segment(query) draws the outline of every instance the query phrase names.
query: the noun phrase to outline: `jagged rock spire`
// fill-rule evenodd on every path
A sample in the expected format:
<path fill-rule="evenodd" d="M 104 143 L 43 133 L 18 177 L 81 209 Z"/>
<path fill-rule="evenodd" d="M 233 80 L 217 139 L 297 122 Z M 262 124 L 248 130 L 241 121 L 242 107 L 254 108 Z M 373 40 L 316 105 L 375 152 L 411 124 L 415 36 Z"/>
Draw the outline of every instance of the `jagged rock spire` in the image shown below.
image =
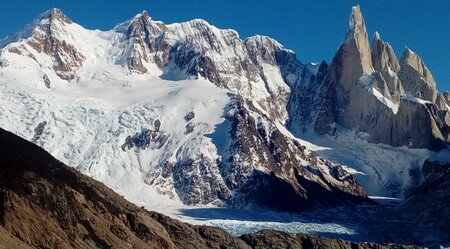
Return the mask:
<path fill-rule="evenodd" d="M 353 33 L 366 32 L 365 22 L 364 21 L 359 5 L 352 7 L 352 11 L 350 16 L 349 23 L 350 31 Z"/>
<path fill-rule="evenodd" d="M 370 55 L 370 49 L 368 37 L 364 20 L 359 5 L 353 7 L 351 13 L 349 22 L 350 30 L 347 32 L 346 39 L 353 37 L 352 41 L 356 47 L 359 51 L 360 55 L 362 69 L 364 74 L 368 74 L 373 72 L 373 68 Z"/>
<path fill-rule="evenodd" d="M 351 91 L 359 77 L 366 74 L 371 74 L 374 70 L 372 64 L 369 42 L 364 20 L 359 6 L 352 7 L 349 23 L 349 29 L 341 46 L 338 50 L 333 61 L 333 63 L 341 72 L 337 74 L 341 76 L 338 80 L 345 92 Z"/>
<path fill-rule="evenodd" d="M 408 48 L 405 48 L 405 49 L 402 56 L 401 61 L 402 66 L 410 66 L 414 69 L 422 76 L 423 76 L 427 83 L 434 87 L 436 86 L 434 79 L 431 73 L 420 57 L 414 52 Z"/>
<path fill-rule="evenodd" d="M 400 66 L 397 58 L 394 51 L 389 43 L 383 41 L 380 36 L 379 32 L 375 32 L 373 40 L 372 51 L 372 62 L 375 70 L 380 71 L 387 70 L 388 67 L 391 71 L 396 73 L 400 70 Z"/>
<path fill-rule="evenodd" d="M 379 33 L 375 32 L 373 40 L 372 49 L 372 62 L 375 70 L 381 73 L 386 82 L 389 89 L 389 94 L 393 97 L 392 100 L 397 103 L 398 103 L 400 96 L 404 93 L 401 83 L 396 74 L 400 70 L 400 66 L 397 58 L 394 51 L 390 45 L 382 40 Z"/>
<path fill-rule="evenodd" d="M 130 54 L 127 60 L 127 64 L 129 69 L 135 72 L 142 73 L 148 73 L 148 68 L 144 65 L 155 60 L 148 55 L 156 51 L 156 37 L 162 33 L 161 27 L 152 22 L 151 18 L 145 10 L 143 12 L 135 16 L 130 22 L 126 32 L 127 38 L 131 41 L 130 46 Z"/>
<path fill-rule="evenodd" d="M 400 79 L 402 80 L 404 89 L 408 92 L 416 97 L 433 102 L 437 101 L 436 100 L 437 96 L 436 84 L 433 77 L 431 73 L 420 57 L 414 52 L 406 47 L 400 61 L 400 66 L 401 68 L 398 74 Z"/>

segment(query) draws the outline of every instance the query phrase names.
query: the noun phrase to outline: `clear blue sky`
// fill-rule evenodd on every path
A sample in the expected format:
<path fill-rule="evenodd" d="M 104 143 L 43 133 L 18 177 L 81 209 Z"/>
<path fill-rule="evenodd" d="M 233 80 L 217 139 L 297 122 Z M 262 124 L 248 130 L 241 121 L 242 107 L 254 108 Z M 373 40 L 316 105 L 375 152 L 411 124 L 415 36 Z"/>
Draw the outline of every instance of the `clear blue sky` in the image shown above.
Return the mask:
<path fill-rule="evenodd" d="M 106 30 L 111 28 L 116 24 L 130 18 L 145 9 L 155 19 L 168 23 L 184 21 L 196 18 L 201 18 L 220 28 L 231 28 L 237 30 L 242 38 L 257 34 L 267 35 L 274 38 L 287 47 L 295 51 L 300 61 L 305 62 L 325 60 L 330 62 L 348 27 L 348 18 L 352 5 L 360 4 L 365 19 L 370 39 L 375 31 L 379 31 L 383 40 L 390 42 L 399 57 L 406 46 L 417 52 L 422 58 L 435 76 L 439 90 L 450 90 L 450 13 L 450 1 L 446 0 L 363 0 L 359 1 L 345 0 L 316 0 L 312 1 L 292 0 L 228 0 L 224 1 L 214 0 L 172 0 L 166 1 L 156 0 L 3 0 L 0 6 L 0 37 L 5 36 L 19 29 L 40 13 L 52 7 L 59 8 L 74 21 L 87 28 Z"/>

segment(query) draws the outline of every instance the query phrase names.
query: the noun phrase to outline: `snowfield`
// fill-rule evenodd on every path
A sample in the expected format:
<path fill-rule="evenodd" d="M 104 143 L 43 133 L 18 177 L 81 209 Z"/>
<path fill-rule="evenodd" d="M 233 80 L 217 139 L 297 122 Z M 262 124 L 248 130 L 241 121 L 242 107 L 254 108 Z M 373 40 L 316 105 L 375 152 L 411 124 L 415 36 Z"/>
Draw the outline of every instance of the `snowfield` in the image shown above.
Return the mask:
<path fill-rule="evenodd" d="M 287 60 L 295 55 L 273 39 L 259 35 L 241 41 L 234 30 L 221 30 L 201 20 L 166 25 L 162 39 L 172 45 L 198 38 L 198 43 L 187 43 L 178 50 L 187 49 L 184 68 L 180 68 L 171 61 L 162 69 L 156 65 L 154 51 L 143 51 L 149 47 L 139 47 L 139 37 L 127 37 L 127 31 L 133 21 L 146 16 L 143 13 L 109 31 L 87 30 L 74 23 L 53 23 L 51 35 L 75 47 L 70 51 L 56 51 L 51 55 L 36 50 L 27 42 L 35 35 L 41 35 L 48 20 L 39 18 L 16 35 L 0 42 L 0 126 L 42 147 L 59 160 L 102 182 L 135 204 L 193 224 L 220 226 L 235 235 L 268 229 L 341 237 L 345 239 L 369 239 L 370 234 L 361 234 L 355 222 L 332 221 L 339 211 L 330 212 L 324 220 L 319 213 L 297 215 L 254 209 L 231 209 L 217 208 L 222 204 L 218 192 L 233 195 L 224 182 L 225 175 L 218 166 L 222 155 L 231 155 L 229 134 L 233 124 L 224 117 L 233 113 L 236 98 L 240 97 L 252 103 L 255 110 L 248 111 L 251 118 L 259 121 L 256 133 L 263 132 L 267 135 L 274 130 L 306 147 L 305 152 L 340 164 L 361 183 L 370 196 L 402 198 L 405 190 L 421 181 L 417 174 L 425 159 L 450 160 L 448 152 L 434 153 L 424 149 L 395 148 L 386 145 L 369 143 L 364 140 L 365 134 L 339 128 L 338 136 L 320 136 L 306 132 L 295 137 L 285 126 L 288 115 L 286 107 L 292 85 L 300 78 L 299 71 L 293 70 L 284 78 L 280 68 L 265 61 L 272 51 L 276 51 Z M 191 53 L 207 54 L 221 68 L 214 68 L 222 78 L 219 84 L 200 77 L 190 77 L 185 70 L 202 69 L 191 65 L 204 57 L 191 57 Z M 371 77 L 361 77 L 361 84 L 382 103 L 396 113 L 399 108 L 371 85 Z M 66 72 L 64 67 L 55 69 L 55 54 L 70 67 L 75 49 L 85 57 L 82 65 Z M 255 147 L 249 149 L 256 159 L 250 162 L 243 160 L 239 167 L 252 163 L 252 169 L 264 172 L 270 169 L 259 166 L 266 153 L 259 158 Z M 310 163 L 296 154 L 287 161 L 296 159 L 313 172 L 330 172 L 329 167 L 319 163 L 317 168 L 309 168 Z M 200 206 L 185 206 L 180 196 L 192 193 L 196 192 L 194 203 Z M 132 58 L 141 63 L 146 71 L 139 73 L 128 64 Z M 247 177 L 246 172 L 236 171 L 226 173 L 238 179 Z M 316 76 L 320 64 L 311 64 L 306 67 Z M 74 77 L 69 82 L 58 75 L 59 70 Z M 148 28 L 158 29 L 162 23 L 149 20 Z M 402 98 L 421 103 L 419 99 L 405 94 Z M 329 173 L 323 177 L 338 182 Z M 137 30 L 146 25 L 138 23 Z M 151 59 L 141 59 L 146 54 Z M 243 182 L 231 182 L 237 185 Z"/>
<path fill-rule="evenodd" d="M 183 70 L 172 63 L 161 70 L 153 61 L 141 61 L 148 71 L 144 74 L 135 73 L 127 68 L 127 56 L 142 56 L 146 51 L 135 43 L 140 37 L 127 37 L 127 30 L 136 21 L 146 17 L 146 13 L 141 13 L 110 31 L 88 30 L 73 22 L 69 23 L 56 19 L 49 21 L 47 14 L 59 15 L 57 11 L 43 14 L 17 34 L 1 41 L 0 74 L 0 126 L 40 145 L 58 159 L 107 185 L 135 202 L 145 202 L 161 195 L 179 204 L 181 200 L 174 187 L 173 177 L 165 177 L 160 174 L 166 166 L 170 169 L 175 163 L 206 156 L 211 161 L 218 161 L 229 146 L 230 125 L 224 118 L 236 94 L 251 100 L 262 116 L 272 116 L 264 102 L 272 94 L 283 94 L 291 92 L 279 69 L 257 57 L 267 83 L 258 77 L 251 83 L 242 75 L 228 75 L 230 83 L 222 89 L 204 78 L 190 79 Z M 414 150 L 367 143 L 353 132 L 339 131 L 340 137 L 318 136 L 311 134 L 300 134 L 297 139 L 284 127 L 286 109 L 274 105 L 277 129 L 287 137 L 297 140 L 319 156 L 341 164 L 362 183 L 370 195 L 397 197 L 402 198 L 403 191 L 421 180 L 410 177 L 432 153 L 426 150 Z M 202 51 L 215 60 L 223 61 L 222 70 L 232 73 L 235 67 L 228 62 L 246 56 L 243 43 L 247 43 L 256 52 L 263 46 L 271 46 L 285 52 L 293 53 L 274 40 L 263 36 L 253 36 L 242 42 L 234 30 L 221 30 L 202 20 L 194 20 L 189 22 L 167 25 L 167 34 L 163 37 L 172 45 L 197 37 L 196 51 Z M 85 56 L 82 66 L 76 69 L 73 80 L 67 82 L 57 75 L 54 58 L 31 47 L 29 41 L 35 41 L 35 36 L 46 35 L 46 25 L 50 25 L 52 37 L 73 45 L 75 50 Z M 215 182 L 224 183 L 218 168 L 207 168 L 205 177 L 213 177 Z M 58 51 L 59 55 L 69 66 L 72 59 L 70 51 Z M 208 37 L 198 37 L 204 28 L 216 39 L 210 42 Z M 153 21 L 148 17 L 150 28 L 158 29 L 162 23 Z M 362 85 L 370 86 L 371 79 L 368 75 L 361 78 Z M 312 73 L 318 73 L 318 65 L 311 64 L 307 66 Z M 291 85 L 298 75 L 291 74 L 286 77 Z M 390 102 L 379 99 L 396 113 L 396 109 Z M 184 175 L 198 174 L 201 170 L 197 168 Z M 148 141 L 147 135 L 152 135 L 152 141 Z M 221 50 L 216 52 L 215 46 L 219 46 Z M 231 41 L 241 41 L 235 45 Z"/>
<path fill-rule="evenodd" d="M 441 154 L 424 149 L 412 149 L 404 147 L 394 147 L 383 144 L 375 144 L 367 142 L 364 138 L 365 134 L 347 130 L 338 126 L 338 136 L 319 136 L 309 132 L 302 135 L 300 138 L 314 144 L 311 148 L 317 155 L 340 164 L 350 173 L 354 175 L 358 181 L 362 184 L 370 196 L 381 196 L 388 197 L 403 198 L 404 191 L 420 182 L 421 178 L 414 178 L 414 173 L 418 173 L 426 159 L 436 157 Z M 449 152 L 444 152 L 447 156 Z"/>
<path fill-rule="evenodd" d="M 166 81 L 156 77 L 150 77 L 145 80 L 136 80 L 129 86 L 103 79 L 78 83 L 51 91 L 47 89 L 34 89 L 20 83 L 27 82 L 25 78 L 0 82 L 0 126 L 30 140 L 35 137 L 36 129 L 42 122 L 46 122 L 44 131 L 35 142 L 63 162 L 104 183 L 130 199 L 135 195 L 142 201 L 154 199 L 145 193 L 149 189 L 149 174 L 161 170 L 156 167 L 166 161 L 174 161 L 179 157 L 188 157 L 196 154 L 196 150 L 218 157 L 211 139 L 208 135 L 213 133 L 216 126 L 224 122 L 223 114 L 225 106 L 231 102 L 231 96 L 225 91 L 204 80 Z M 127 137 L 146 129 L 155 129 L 155 120 L 160 120 L 160 131 L 168 137 L 163 149 L 155 149 L 135 150 L 134 154 L 121 148 Z M 161 194 L 168 194 L 173 199 L 177 199 L 170 182 L 159 184 L 157 191 Z M 192 111 L 196 116 L 188 122 L 195 123 L 194 132 L 186 134 L 187 122 L 185 116 Z"/>
<path fill-rule="evenodd" d="M 302 217 L 291 214 L 267 211 L 218 208 L 211 205 L 200 207 L 185 206 L 175 193 L 171 182 L 165 182 L 154 187 L 147 184 L 148 175 L 159 170 L 157 166 L 162 160 L 173 160 L 182 153 L 189 154 L 194 150 L 210 145 L 211 153 L 215 155 L 216 151 L 227 147 L 219 144 L 224 142 L 223 132 L 215 132 L 225 122 L 223 117 L 224 109 L 232 100 L 232 96 L 228 91 L 218 88 L 206 80 L 166 81 L 154 76 L 145 80 L 141 79 L 124 86 L 121 82 L 103 80 L 83 82 L 50 91 L 46 89 L 37 90 L 21 83 L 27 81 L 23 78 L 0 82 L 0 126 L 32 141 L 36 133 L 35 128 L 45 121 L 48 127 L 42 133 L 36 143 L 52 153 L 58 159 L 69 165 L 73 165 L 82 172 L 104 183 L 134 203 L 147 209 L 160 212 L 175 218 L 192 224 L 218 226 L 235 235 L 239 235 L 264 229 L 273 229 L 282 231 L 323 235 L 330 234 L 344 238 L 351 238 L 356 232 L 352 229 L 336 223 L 316 221 L 310 217 Z M 154 123 L 157 119 L 161 121 L 161 130 L 169 133 L 173 142 L 163 150 L 136 150 L 135 154 L 123 151 L 119 145 L 123 144 L 128 136 L 140 132 L 143 128 L 154 129 Z M 185 115 L 192 111 L 195 113 L 195 134 L 185 134 L 186 124 Z M 325 148 L 304 142 L 313 149 Z M 289 133 L 284 128 L 282 132 Z"/>

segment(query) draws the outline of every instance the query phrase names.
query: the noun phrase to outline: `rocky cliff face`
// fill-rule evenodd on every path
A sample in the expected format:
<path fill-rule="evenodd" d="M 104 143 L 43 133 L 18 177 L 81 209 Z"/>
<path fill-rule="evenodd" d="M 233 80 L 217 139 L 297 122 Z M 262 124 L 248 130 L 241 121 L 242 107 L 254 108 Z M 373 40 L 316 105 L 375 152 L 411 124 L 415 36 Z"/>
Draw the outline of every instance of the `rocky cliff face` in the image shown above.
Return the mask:
<path fill-rule="evenodd" d="M 49 65 L 59 77 L 65 80 L 71 80 L 75 77 L 74 72 L 83 64 L 85 57 L 74 45 L 62 38 L 62 37 L 71 32 L 66 28 L 72 24 L 72 21 L 58 9 L 52 9 L 40 15 L 34 22 L 30 24 L 21 32 L 9 39 L 16 40 L 27 37 L 26 42 L 6 48 L 9 52 L 30 57 L 38 63 L 44 63 Z M 44 53 L 48 55 L 50 59 L 49 61 L 40 61 L 35 54 L 38 53 Z M 11 41 L 7 39 L 2 46 Z"/>
<path fill-rule="evenodd" d="M 401 246 L 393 244 L 387 245 L 380 245 L 369 243 L 357 243 L 331 238 L 321 238 L 299 234 L 290 234 L 282 232 L 273 231 L 267 231 L 262 231 L 252 234 L 247 234 L 239 237 L 254 248 L 272 248 L 276 249 L 291 248 L 297 248 L 304 249 L 311 248 L 350 249 L 348 248 L 356 249 L 371 248 L 375 249 L 400 248 L 421 248 L 414 246 Z"/>
<path fill-rule="evenodd" d="M 6 73 L 5 79 L 11 87 L 25 83 L 19 78 L 22 71 L 37 71 L 32 85 L 26 85 L 30 91 L 46 84 L 51 91 L 64 91 L 75 99 L 69 102 L 60 103 L 58 98 L 28 95 L 30 101 L 21 101 L 31 113 L 41 109 L 37 115 L 23 115 L 5 107 L 13 117 L 2 119 L 7 128 L 10 119 L 18 118 L 25 127 L 12 129 L 53 152 L 59 153 L 58 158 L 76 166 L 81 171 L 95 177 L 129 196 L 150 186 L 159 194 L 190 205 L 256 205 L 282 210 L 301 211 L 321 205 L 330 206 L 361 203 L 368 200 L 365 190 L 339 165 L 316 157 L 283 127 L 288 118 L 287 107 L 292 86 L 308 81 L 319 81 L 309 67 L 299 62 L 294 53 L 269 37 L 255 36 L 242 41 L 234 30 L 221 30 L 200 19 L 168 25 L 151 19 L 146 11 L 106 32 L 86 30 L 72 22 L 55 8 L 48 16 L 44 15 L 29 27 L 33 31 L 9 39 L 5 44 L 1 55 Z M 56 47 L 55 53 L 42 52 L 37 46 L 30 47 L 23 45 L 36 40 L 35 35 L 41 23 L 55 23 L 45 34 L 53 40 L 64 41 L 71 51 Z M 69 69 L 70 77 L 62 77 L 55 68 L 43 67 L 41 62 L 54 61 L 54 56 L 67 52 L 72 56 L 66 56 L 66 64 L 77 65 Z M 51 139 L 62 131 L 70 141 L 77 136 L 83 137 L 84 143 Z M 21 46 L 34 57 L 22 55 L 18 58 L 11 50 Z M 323 76 L 328 67 L 324 62 L 318 69 Z M 195 85 L 206 80 L 209 84 L 196 90 Z M 115 104 L 121 99 L 134 104 Z M 117 86 L 123 95 L 116 96 Z M 148 197 L 136 197 L 138 202 Z M 81 97 L 72 93 L 82 92 Z M 99 96 L 93 93 L 102 92 Z"/>
<path fill-rule="evenodd" d="M 227 184 L 236 195 L 230 202 L 254 204 L 281 210 L 297 212 L 321 205 L 327 206 L 344 205 L 365 200 L 366 193 L 360 185 L 339 165 L 316 157 L 306 147 L 301 145 L 298 141 L 286 138 L 286 130 L 277 128 L 277 124 L 272 122 L 268 118 L 257 115 L 258 111 L 251 103 L 241 100 L 237 105 L 234 113 L 228 117 L 232 124 L 230 135 L 233 141 L 230 151 L 224 154 L 220 166 L 222 174 L 225 178 Z M 265 170 L 254 171 L 257 167 Z"/>
<path fill-rule="evenodd" d="M 303 245 L 298 248 L 310 248 L 306 246 L 350 248 L 384 248 L 386 247 L 372 244 L 353 243 L 335 239 L 328 239 L 305 235 L 292 235 L 283 233 L 266 231 L 260 233 L 244 235 L 240 238 L 236 238 L 219 228 L 189 225 L 160 214 L 137 207 L 102 184 L 67 167 L 37 146 L 1 129 L 0 130 L 0 162 L 2 166 L 0 170 L 0 246 L 8 248 L 54 248 L 55 246 L 65 248 L 265 248 L 269 247 L 276 248 L 288 245 Z M 395 248 L 415 248 L 399 246 Z"/>
<path fill-rule="evenodd" d="M 400 69 L 400 65 L 395 53 L 389 43 L 382 41 L 377 31 L 374 36 L 372 48 L 372 60 L 374 69 L 382 74 L 382 76 L 386 82 L 388 92 L 382 95 L 389 97 L 392 102 L 399 104 L 400 98 L 405 92 L 399 78 L 398 78 L 397 74 Z"/>
<path fill-rule="evenodd" d="M 259 115 L 258 110 L 251 102 L 238 98 L 234 104 L 230 106 L 226 114 L 226 119 L 229 126 L 228 135 L 230 144 L 219 153 L 219 158 L 211 161 L 206 154 L 199 154 L 186 161 L 180 161 L 174 164 L 172 171 L 175 186 L 179 191 L 181 200 L 187 204 L 207 204 L 221 199 L 229 206 L 242 206 L 255 205 L 283 211 L 299 212 L 320 206 L 350 205 L 369 201 L 366 193 L 359 183 L 339 165 L 316 157 L 306 147 L 301 145 L 297 140 L 290 138 L 286 130 L 278 128 L 278 124 L 271 121 L 269 117 Z"/>
<path fill-rule="evenodd" d="M 399 72 L 399 76 L 403 83 L 405 90 L 414 96 L 424 100 L 430 101 L 434 103 L 437 97 L 436 83 L 435 83 L 434 79 L 429 70 L 418 55 L 409 49 L 407 47 L 404 52 L 400 61 L 401 66 L 401 70 Z"/>
<path fill-rule="evenodd" d="M 416 190 L 412 191 L 406 201 L 396 208 L 396 211 L 405 219 L 415 220 L 421 229 L 434 232 L 436 234 L 436 238 L 445 246 L 449 246 L 450 232 L 450 211 L 447 204 L 449 196 L 450 180 L 450 164 L 445 162 L 428 160 L 424 164 L 422 168 L 423 173 L 426 179 Z"/>
<path fill-rule="evenodd" d="M 407 146 L 415 148 L 427 148 L 438 150 L 446 147 L 448 143 L 448 122 L 444 119 L 449 110 L 443 96 L 436 91 L 436 84 L 430 72 L 419 56 L 407 48 L 398 62 L 393 50 L 389 44 L 383 41 L 377 32 L 374 36 L 372 49 L 370 48 L 364 20 L 359 7 L 353 7 L 350 19 L 350 26 L 343 42 L 336 53 L 326 75 L 321 82 L 316 83 L 316 89 L 321 89 L 315 93 L 315 100 L 303 102 L 291 97 L 290 112 L 293 117 L 298 110 L 308 110 L 312 126 L 318 134 L 335 134 L 335 124 L 351 129 L 368 134 L 367 138 L 370 142 L 387 144 L 395 146 Z M 288 124 L 295 134 L 301 134 L 301 130 L 309 127 L 303 123 L 294 121 Z M 316 108 L 309 108 L 312 104 Z"/>
<path fill-rule="evenodd" d="M 336 55 L 331 65 L 331 70 L 335 70 L 337 78 L 336 78 L 339 88 L 337 88 L 338 97 L 337 100 L 339 105 L 344 105 L 348 99 L 348 95 L 353 89 L 361 74 L 362 75 L 369 75 L 374 71 L 372 63 L 369 42 L 364 20 L 361 13 L 359 6 L 352 8 L 349 23 L 349 30 L 345 36 L 344 41 L 336 53 Z"/>
<path fill-rule="evenodd" d="M 129 22 L 125 32 L 125 40 L 127 41 L 126 48 L 123 55 L 124 59 L 129 70 L 139 73 L 144 74 L 149 72 L 149 64 L 155 63 L 159 66 L 165 65 L 167 55 L 157 55 L 156 51 L 165 51 L 168 47 L 156 39 L 164 32 L 164 25 L 159 25 L 153 22 L 146 11 L 136 16 Z"/>
<path fill-rule="evenodd" d="M 370 142 L 401 146 L 439 149 L 445 147 L 449 137 L 448 98 L 437 93 L 433 78 L 421 59 L 408 51 L 399 63 L 390 45 L 375 34 L 372 50 L 369 45 L 365 23 L 359 7 L 354 7 L 350 17 L 350 27 L 331 64 L 302 64 L 294 53 L 271 38 L 256 36 L 241 40 L 235 31 L 219 29 L 200 19 L 182 23 L 168 24 L 152 20 L 146 11 L 108 31 L 87 30 L 73 22 L 56 9 L 46 12 L 20 32 L 1 42 L 0 69 L 2 75 L 0 124 L 44 147 L 63 161 L 130 196 L 150 186 L 158 193 L 188 204 L 240 205 L 255 204 L 280 209 L 300 211 L 320 203 L 335 205 L 365 201 L 367 197 L 363 189 L 341 166 L 316 156 L 291 133 L 299 136 L 312 129 L 319 134 L 335 134 L 337 126 L 367 133 Z M 289 192 L 289 199 L 277 193 Z"/>
<path fill-rule="evenodd" d="M 273 120 L 278 119 L 283 123 L 287 118 L 286 106 L 291 91 L 281 76 L 279 64 L 298 63 L 292 51 L 286 49 L 276 41 L 267 37 L 260 36 L 250 37 L 244 41 L 239 39 L 238 34 L 232 30 L 220 30 L 203 20 L 198 19 L 183 23 L 167 25 L 160 22 L 152 21 L 145 11 L 131 20 L 120 25 L 115 29 L 119 32 L 127 31 L 125 42 L 129 52 L 123 56 L 130 70 L 140 73 L 148 73 L 155 64 L 164 71 L 162 78 L 170 80 L 176 80 L 203 77 L 220 87 L 235 91 L 244 98 L 256 101 L 263 110 L 269 113 Z"/>

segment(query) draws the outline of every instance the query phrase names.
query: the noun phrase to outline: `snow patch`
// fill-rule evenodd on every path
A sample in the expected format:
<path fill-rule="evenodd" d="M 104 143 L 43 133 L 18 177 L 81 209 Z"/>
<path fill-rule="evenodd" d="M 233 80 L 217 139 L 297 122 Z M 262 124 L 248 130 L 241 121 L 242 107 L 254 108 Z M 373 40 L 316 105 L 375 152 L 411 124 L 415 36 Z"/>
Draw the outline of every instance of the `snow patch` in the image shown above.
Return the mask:
<path fill-rule="evenodd" d="M 362 84 L 368 92 L 377 98 L 381 103 L 387 107 L 395 114 L 397 114 L 399 107 L 400 106 L 394 103 L 379 92 L 376 88 L 372 86 L 373 79 L 374 78 L 369 75 L 362 75 L 359 80 L 360 84 Z"/>
<path fill-rule="evenodd" d="M 382 144 L 372 144 L 357 136 L 354 131 L 349 131 L 341 127 L 337 127 L 339 135 L 333 136 L 319 136 L 310 131 L 300 135 L 301 139 L 310 143 L 303 142 L 302 144 L 312 149 L 316 155 L 331 161 L 341 164 L 349 173 L 353 174 L 358 181 L 371 196 L 380 196 L 402 198 L 405 190 L 419 183 L 419 179 L 413 178 L 414 172 L 419 172 L 424 162 L 434 152 L 424 149 L 412 149 L 404 147 L 394 147 Z M 449 154 L 442 154 L 442 158 Z"/>
<path fill-rule="evenodd" d="M 401 96 L 401 98 L 412 102 L 418 103 L 424 105 L 428 104 L 432 104 L 432 102 L 425 100 L 422 99 L 414 96 L 410 93 L 405 93 L 405 94 Z"/>

